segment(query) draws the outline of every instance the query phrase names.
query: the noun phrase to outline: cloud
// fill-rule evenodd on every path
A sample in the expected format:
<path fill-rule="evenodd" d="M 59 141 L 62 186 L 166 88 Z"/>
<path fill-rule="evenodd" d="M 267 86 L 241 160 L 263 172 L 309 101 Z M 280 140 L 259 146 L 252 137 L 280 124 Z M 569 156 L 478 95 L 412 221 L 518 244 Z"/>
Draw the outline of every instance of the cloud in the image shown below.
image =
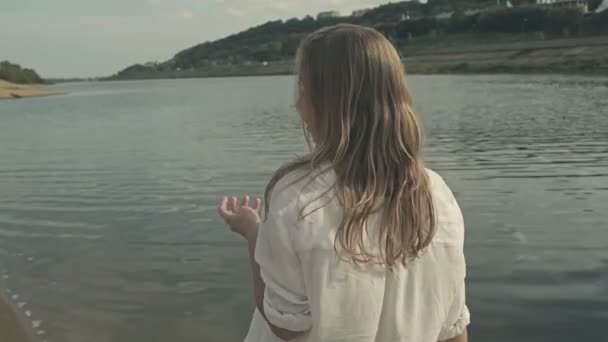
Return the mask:
<path fill-rule="evenodd" d="M 223 6 L 230 6 L 226 9 L 230 12 L 232 10 L 237 10 L 241 12 L 243 11 L 242 8 L 261 9 L 266 9 L 279 11 L 283 11 L 293 9 L 297 7 L 302 4 L 298 4 L 298 0 L 232 0 L 215 0 L 215 2 Z"/>
<path fill-rule="evenodd" d="M 230 15 L 236 17 L 241 17 L 245 16 L 245 12 L 239 9 L 232 7 L 230 7 L 226 9 L 226 12 Z"/>
<path fill-rule="evenodd" d="M 194 13 L 192 11 L 188 10 L 181 10 L 183 11 L 179 11 L 178 14 L 182 19 L 186 20 L 190 20 L 194 17 Z"/>
<path fill-rule="evenodd" d="M 257 2 L 261 2 L 261 5 L 274 10 L 283 11 L 292 9 L 296 7 L 296 5 L 294 1 L 286 0 L 263 0 Z"/>
<path fill-rule="evenodd" d="M 348 13 L 353 10 L 370 7 L 389 2 L 389 0 L 310 0 L 306 1 L 300 0 L 214 0 L 217 5 L 225 7 L 227 13 L 233 16 L 240 16 L 249 15 L 250 12 L 266 11 L 272 16 L 290 15 L 315 14 L 320 11 L 329 10 L 338 10 L 344 13 Z M 238 11 L 239 15 L 235 15 Z"/>

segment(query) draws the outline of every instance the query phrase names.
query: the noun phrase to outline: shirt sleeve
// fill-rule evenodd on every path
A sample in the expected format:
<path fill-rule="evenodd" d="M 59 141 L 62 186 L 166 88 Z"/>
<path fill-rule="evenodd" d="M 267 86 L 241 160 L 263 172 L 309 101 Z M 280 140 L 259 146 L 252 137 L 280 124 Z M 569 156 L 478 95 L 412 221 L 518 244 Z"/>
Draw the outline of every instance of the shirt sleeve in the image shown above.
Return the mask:
<path fill-rule="evenodd" d="M 451 306 L 448 313 L 447 319 L 443 327 L 439 337 L 439 341 L 445 341 L 456 337 L 464 333 L 467 327 L 470 323 L 470 314 L 467 306 L 466 305 L 466 300 L 464 280 L 456 292 Z"/>
<path fill-rule="evenodd" d="M 265 283 L 264 304 L 264 312 L 269 322 L 280 328 L 298 332 L 310 330 L 312 324 L 312 320 L 305 288 L 300 261 L 293 247 L 292 235 L 295 230 L 297 214 L 286 208 L 277 212 L 269 212 L 267 219 L 261 224 L 258 234 L 255 253 L 255 258 L 260 267 L 261 276 Z"/>

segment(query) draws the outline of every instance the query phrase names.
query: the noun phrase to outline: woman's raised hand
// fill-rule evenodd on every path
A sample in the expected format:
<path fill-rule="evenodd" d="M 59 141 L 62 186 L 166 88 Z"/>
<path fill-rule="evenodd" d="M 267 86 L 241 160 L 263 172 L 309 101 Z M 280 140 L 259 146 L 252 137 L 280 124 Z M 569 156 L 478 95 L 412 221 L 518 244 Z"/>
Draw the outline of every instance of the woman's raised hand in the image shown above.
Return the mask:
<path fill-rule="evenodd" d="M 261 220 L 260 219 L 259 212 L 261 204 L 261 198 L 256 198 L 252 206 L 250 206 L 250 196 L 243 196 L 240 206 L 237 203 L 237 197 L 223 197 L 218 208 L 218 211 L 220 215 L 233 232 L 237 233 L 247 239 L 255 238 L 257 234 L 257 230 Z"/>

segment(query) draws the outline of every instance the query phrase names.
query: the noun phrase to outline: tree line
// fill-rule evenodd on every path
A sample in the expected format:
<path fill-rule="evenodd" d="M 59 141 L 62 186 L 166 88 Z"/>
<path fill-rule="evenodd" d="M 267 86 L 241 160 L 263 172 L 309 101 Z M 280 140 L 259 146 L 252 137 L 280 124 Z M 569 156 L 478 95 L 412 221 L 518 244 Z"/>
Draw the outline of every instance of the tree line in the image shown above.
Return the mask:
<path fill-rule="evenodd" d="M 542 33 L 548 36 L 563 36 L 608 34 L 608 11 L 593 15 L 584 15 L 579 9 L 569 8 L 559 8 L 536 6 L 526 6 L 522 7 L 494 9 L 473 14 L 467 15 L 462 11 L 457 11 L 447 20 L 439 20 L 432 17 L 405 21 L 396 24 L 379 26 L 379 29 L 388 36 L 401 40 L 432 34 L 485 33 Z"/>
<path fill-rule="evenodd" d="M 19 64 L 14 64 L 8 61 L 2 61 L 0 64 L 0 79 L 10 82 L 20 84 L 39 84 L 45 81 L 32 69 L 26 68 L 22 68 Z"/>
<path fill-rule="evenodd" d="M 181 51 L 168 61 L 149 65 L 134 65 L 120 72 L 118 76 L 144 72 L 199 69 L 221 65 L 243 65 L 292 59 L 302 38 L 311 32 L 322 27 L 338 23 L 350 23 L 374 27 L 383 33 L 398 45 L 406 44 L 410 41 L 420 37 L 441 37 L 447 39 L 454 35 L 465 33 L 482 34 L 499 34 L 542 33 L 543 37 L 560 37 L 567 36 L 608 34 L 608 11 L 592 15 L 584 15 L 579 9 L 542 6 L 533 6 L 533 0 L 510 0 L 516 7 L 510 8 L 496 5 L 496 0 L 430 0 L 425 4 L 414 1 L 391 3 L 377 7 L 358 17 L 340 17 L 317 20 L 310 16 L 300 19 L 295 18 L 285 21 L 272 21 L 236 34 L 211 42 L 206 42 Z M 590 8 L 598 7 L 602 0 L 590 0 Z"/>

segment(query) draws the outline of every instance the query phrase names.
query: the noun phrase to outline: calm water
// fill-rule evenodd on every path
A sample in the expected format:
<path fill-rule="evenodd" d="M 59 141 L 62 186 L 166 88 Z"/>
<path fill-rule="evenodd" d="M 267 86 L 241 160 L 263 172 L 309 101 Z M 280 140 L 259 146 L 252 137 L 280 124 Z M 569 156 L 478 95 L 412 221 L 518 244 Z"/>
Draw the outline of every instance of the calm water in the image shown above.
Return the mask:
<path fill-rule="evenodd" d="M 245 245 L 222 226 L 215 214 L 215 204 L 222 194 L 260 194 L 270 174 L 281 162 L 306 149 L 292 105 L 292 79 L 288 77 L 189 80 L 57 85 L 68 96 L 0 102 L 0 285 L 26 313 L 42 341 L 54 342 L 209 341 L 239 341 L 245 334 L 253 307 Z M 467 224 L 468 294 L 473 317 L 472 334 L 477 341 L 605 341 L 608 318 L 608 79 L 550 76 L 438 76 L 410 78 L 414 94 L 428 130 L 427 155 L 429 164 L 447 179 L 461 203 Z"/>

